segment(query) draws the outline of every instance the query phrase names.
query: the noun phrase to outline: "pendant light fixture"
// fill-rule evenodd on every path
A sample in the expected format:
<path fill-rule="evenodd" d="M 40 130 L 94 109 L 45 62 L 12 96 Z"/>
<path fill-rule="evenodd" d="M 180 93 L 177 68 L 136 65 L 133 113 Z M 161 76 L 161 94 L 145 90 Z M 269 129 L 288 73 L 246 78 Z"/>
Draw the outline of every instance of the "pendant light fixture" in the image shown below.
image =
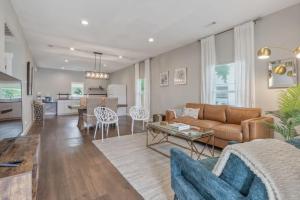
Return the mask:
<path fill-rule="evenodd" d="M 109 74 L 107 73 L 102 72 L 101 69 L 101 59 L 102 53 L 96 52 L 94 52 L 94 59 L 95 57 L 94 66 L 95 67 L 94 71 L 86 71 L 85 74 L 86 79 L 105 79 L 105 80 L 109 79 Z M 97 56 L 99 56 L 99 71 L 97 71 Z"/>

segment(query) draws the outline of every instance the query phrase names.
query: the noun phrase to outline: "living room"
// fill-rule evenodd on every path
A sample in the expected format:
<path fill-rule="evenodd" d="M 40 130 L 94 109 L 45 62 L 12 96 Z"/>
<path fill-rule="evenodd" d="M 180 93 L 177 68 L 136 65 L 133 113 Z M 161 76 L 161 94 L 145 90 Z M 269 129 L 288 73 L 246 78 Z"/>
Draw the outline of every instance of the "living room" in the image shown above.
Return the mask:
<path fill-rule="evenodd" d="M 89 0 L 38 1 L 0 0 L 0 101 L 0 199 L 211 199 L 299 199 L 300 171 L 300 141 L 298 137 L 300 122 L 300 79 L 298 74 L 300 59 L 300 0 L 274 1 L 269 0 L 241 2 L 237 0 L 227 2 L 201 1 L 151 1 Z"/>

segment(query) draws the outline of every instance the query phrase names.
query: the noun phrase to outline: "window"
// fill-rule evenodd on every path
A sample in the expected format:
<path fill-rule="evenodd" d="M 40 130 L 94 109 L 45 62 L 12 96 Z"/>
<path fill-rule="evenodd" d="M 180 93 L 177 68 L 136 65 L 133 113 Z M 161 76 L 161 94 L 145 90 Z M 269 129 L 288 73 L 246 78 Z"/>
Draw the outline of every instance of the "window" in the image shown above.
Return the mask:
<path fill-rule="evenodd" d="M 1 84 L 0 95 L 0 99 L 5 100 L 14 100 L 21 99 L 21 86 L 18 84 Z"/>
<path fill-rule="evenodd" d="M 235 97 L 235 72 L 234 63 L 232 63 L 228 64 L 216 65 L 215 70 L 216 90 L 215 89 L 216 95 L 216 104 L 223 105 L 221 104 L 234 105 L 236 104 Z"/>
<path fill-rule="evenodd" d="M 141 106 L 145 106 L 143 105 L 144 101 L 144 79 L 138 79 L 138 88 L 139 86 L 138 91 L 139 89 L 138 94 L 141 101 Z"/>
<path fill-rule="evenodd" d="M 84 95 L 84 84 L 82 83 L 76 82 L 78 83 L 72 82 L 71 85 L 71 95 L 74 97 L 79 97 Z"/>

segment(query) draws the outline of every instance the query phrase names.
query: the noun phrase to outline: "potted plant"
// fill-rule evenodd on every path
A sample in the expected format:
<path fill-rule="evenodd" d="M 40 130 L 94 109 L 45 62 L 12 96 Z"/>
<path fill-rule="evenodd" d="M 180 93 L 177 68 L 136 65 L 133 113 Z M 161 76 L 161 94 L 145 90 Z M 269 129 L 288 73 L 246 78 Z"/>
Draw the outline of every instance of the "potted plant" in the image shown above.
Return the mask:
<path fill-rule="evenodd" d="M 278 118 L 279 122 L 272 124 L 268 124 L 273 130 L 279 133 L 284 137 L 286 141 L 290 142 L 295 137 L 298 135 L 296 128 L 300 125 L 300 85 L 297 85 L 297 86 L 286 89 L 288 90 L 282 91 L 279 95 L 278 103 L 279 105 L 279 110 L 274 112 L 267 112 Z"/>

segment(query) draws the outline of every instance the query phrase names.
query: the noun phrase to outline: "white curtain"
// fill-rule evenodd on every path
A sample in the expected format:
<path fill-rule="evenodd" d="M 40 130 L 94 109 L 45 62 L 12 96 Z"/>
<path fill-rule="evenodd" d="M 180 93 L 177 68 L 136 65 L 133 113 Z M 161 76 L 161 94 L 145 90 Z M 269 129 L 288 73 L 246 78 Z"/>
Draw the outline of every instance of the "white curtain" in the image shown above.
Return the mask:
<path fill-rule="evenodd" d="M 254 42 L 254 22 L 251 21 L 242 25 L 238 26 L 234 28 L 234 35 L 235 57 L 235 63 L 236 93 L 236 105 L 244 107 L 255 107 L 255 82 L 254 77 L 255 79 L 254 73 L 255 65 Z"/>
<path fill-rule="evenodd" d="M 150 109 L 150 59 L 146 59 L 145 62 L 144 80 L 144 106 L 145 108 L 148 112 L 152 111 Z"/>
<path fill-rule="evenodd" d="M 216 62 L 215 41 L 215 36 L 213 35 L 211 36 L 201 40 L 201 72 L 200 87 L 201 91 L 200 92 L 201 96 L 200 98 L 202 103 L 215 104 L 215 68 Z"/>
<path fill-rule="evenodd" d="M 141 106 L 141 99 L 140 90 L 139 75 L 139 63 L 136 63 L 135 66 L 135 105 L 137 106 Z"/>

